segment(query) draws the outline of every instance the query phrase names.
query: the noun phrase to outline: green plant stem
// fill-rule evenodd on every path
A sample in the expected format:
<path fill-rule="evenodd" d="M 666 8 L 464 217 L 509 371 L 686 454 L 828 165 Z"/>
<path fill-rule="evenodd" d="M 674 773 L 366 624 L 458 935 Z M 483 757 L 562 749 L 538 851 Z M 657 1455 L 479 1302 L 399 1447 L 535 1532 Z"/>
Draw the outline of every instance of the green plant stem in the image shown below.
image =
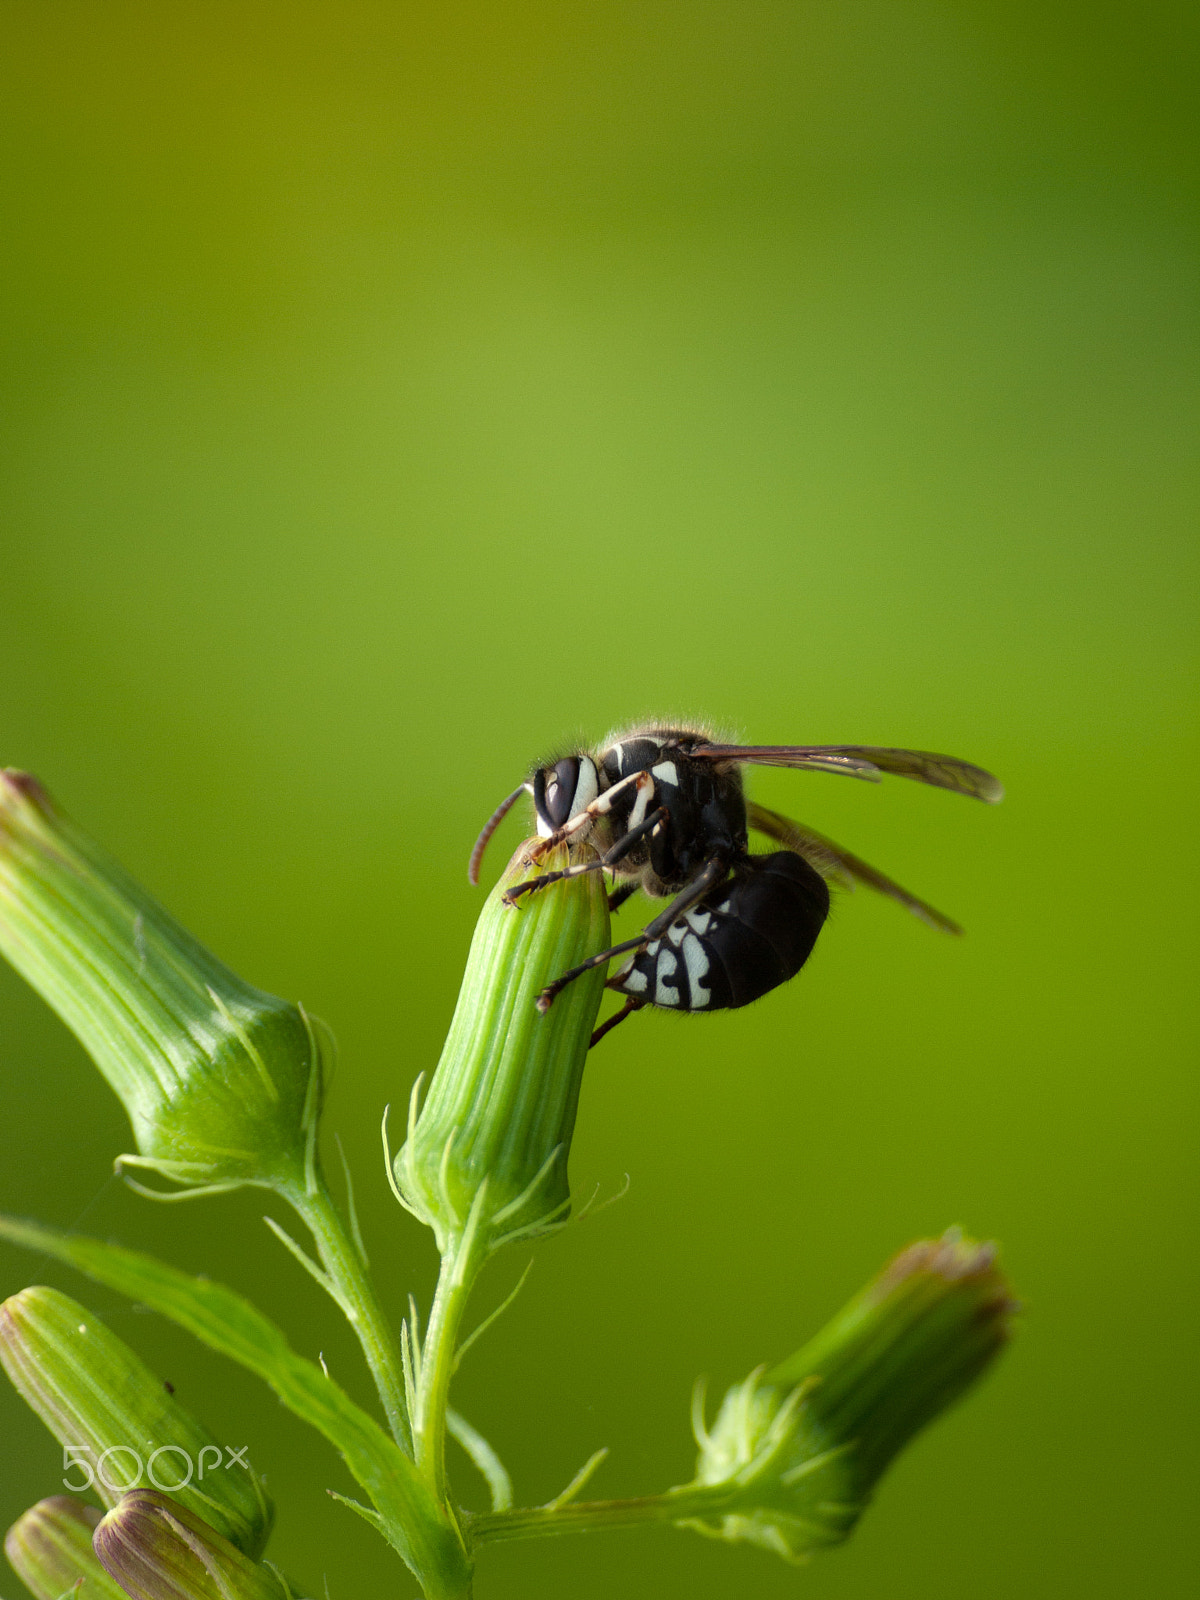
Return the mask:
<path fill-rule="evenodd" d="M 445 1500 L 445 1435 L 449 1388 L 454 1369 L 460 1330 L 468 1299 L 486 1255 L 476 1229 L 469 1224 L 465 1232 L 455 1237 L 443 1257 L 437 1287 L 420 1353 L 416 1403 L 413 1428 L 416 1461 L 438 1500 Z"/>
<path fill-rule="evenodd" d="M 321 1173 L 313 1193 L 291 1194 L 287 1197 L 313 1235 L 322 1265 L 336 1297 L 357 1335 L 376 1386 L 392 1434 L 398 1445 L 412 1455 L 413 1446 L 399 1349 L 395 1334 L 381 1307 L 364 1261 L 350 1237 L 329 1192 Z"/>
<path fill-rule="evenodd" d="M 473 1542 L 481 1543 L 552 1536 L 657 1523 L 676 1524 L 719 1515 L 735 1506 L 738 1491 L 727 1484 L 686 1486 L 669 1490 L 663 1494 L 632 1499 L 585 1502 L 524 1508 L 472 1517 L 468 1525 Z"/>

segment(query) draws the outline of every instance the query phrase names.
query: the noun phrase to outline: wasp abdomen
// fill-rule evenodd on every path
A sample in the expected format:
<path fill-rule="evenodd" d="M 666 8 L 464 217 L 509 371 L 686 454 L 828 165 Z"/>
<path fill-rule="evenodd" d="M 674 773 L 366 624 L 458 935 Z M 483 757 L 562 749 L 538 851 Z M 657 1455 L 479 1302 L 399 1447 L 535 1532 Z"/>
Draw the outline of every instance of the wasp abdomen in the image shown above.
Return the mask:
<path fill-rule="evenodd" d="M 748 856 L 738 863 L 733 873 L 623 966 L 610 982 L 611 988 L 656 1006 L 691 1011 L 736 1008 L 749 1003 L 796 975 L 810 954 L 829 910 L 829 892 L 824 880 L 803 858 L 787 850 L 764 856 Z"/>

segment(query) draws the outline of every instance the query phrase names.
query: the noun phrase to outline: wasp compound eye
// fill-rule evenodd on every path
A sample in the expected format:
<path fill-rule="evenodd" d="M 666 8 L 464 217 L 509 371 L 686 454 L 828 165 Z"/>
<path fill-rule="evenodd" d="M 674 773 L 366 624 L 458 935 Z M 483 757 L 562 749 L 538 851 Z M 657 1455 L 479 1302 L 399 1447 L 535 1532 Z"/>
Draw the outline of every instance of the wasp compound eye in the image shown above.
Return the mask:
<path fill-rule="evenodd" d="M 563 758 L 553 765 L 540 769 L 533 778 L 532 787 L 539 832 L 545 837 L 554 832 L 591 805 L 600 791 L 596 763 L 589 757 L 584 755 Z"/>
<path fill-rule="evenodd" d="M 552 767 L 541 769 L 534 777 L 534 801 L 540 819 L 553 831 L 565 824 L 576 808 L 574 802 L 579 785 L 581 762 L 577 756 L 561 759 Z"/>

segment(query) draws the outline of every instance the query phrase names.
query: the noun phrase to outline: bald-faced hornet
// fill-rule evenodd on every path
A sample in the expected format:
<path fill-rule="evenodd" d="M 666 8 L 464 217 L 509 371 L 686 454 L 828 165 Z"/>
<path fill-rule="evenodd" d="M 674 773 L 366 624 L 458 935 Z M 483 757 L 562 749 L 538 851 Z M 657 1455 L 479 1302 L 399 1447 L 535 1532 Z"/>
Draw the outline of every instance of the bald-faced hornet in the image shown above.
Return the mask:
<path fill-rule="evenodd" d="M 935 928 L 959 935 L 957 924 L 824 836 L 744 798 L 740 766 L 747 764 L 838 772 L 875 782 L 886 772 L 993 803 L 1003 798 L 1003 787 L 989 772 L 958 759 L 923 751 L 857 746 L 758 746 L 718 743 L 701 730 L 644 727 L 621 734 L 596 755 L 581 750 L 539 768 L 503 801 L 482 830 L 469 861 L 469 879 L 475 884 L 486 844 L 516 800 L 527 791 L 534 801 L 539 839 L 529 852 L 531 863 L 558 843 L 588 841 L 598 853 L 596 859 L 534 878 L 507 891 L 509 904 L 558 880 L 595 871 L 609 872 L 618 883 L 609 898 L 613 911 L 638 889 L 671 903 L 638 934 L 562 975 L 539 995 L 538 1008 L 546 1011 L 560 990 L 591 967 L 628 955 L 606 986 L 626 996 L 625 1005 L 593 1034 L 593 1044 L 626 1016 L 647 1005 L 692 1012 L 743 1006 L 797 975 L 810 954 L 829 910 L 829 881 L 867 886 L 896 900 Z M 753 855 L 747 846 L 751 827 L 784 847 L 768 855 Z"/>

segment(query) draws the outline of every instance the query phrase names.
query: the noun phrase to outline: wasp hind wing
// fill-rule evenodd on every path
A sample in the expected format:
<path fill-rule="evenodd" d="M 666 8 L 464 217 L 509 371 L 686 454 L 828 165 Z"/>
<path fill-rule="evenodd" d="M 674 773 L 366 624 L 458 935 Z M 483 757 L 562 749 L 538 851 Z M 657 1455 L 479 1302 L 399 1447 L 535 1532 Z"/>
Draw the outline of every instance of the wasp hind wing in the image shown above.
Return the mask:
<path fill-rule="evenodd" d="M 861 884 L 896 901 L 927 924 L 941 931 L 957 936 L 964 932 L 961 926 L 862 860 L 818 833 L 752 801 L 748 805 L 748 819 L 750 826 L 800 855 L 825 878 L 849 887 Z"/>

